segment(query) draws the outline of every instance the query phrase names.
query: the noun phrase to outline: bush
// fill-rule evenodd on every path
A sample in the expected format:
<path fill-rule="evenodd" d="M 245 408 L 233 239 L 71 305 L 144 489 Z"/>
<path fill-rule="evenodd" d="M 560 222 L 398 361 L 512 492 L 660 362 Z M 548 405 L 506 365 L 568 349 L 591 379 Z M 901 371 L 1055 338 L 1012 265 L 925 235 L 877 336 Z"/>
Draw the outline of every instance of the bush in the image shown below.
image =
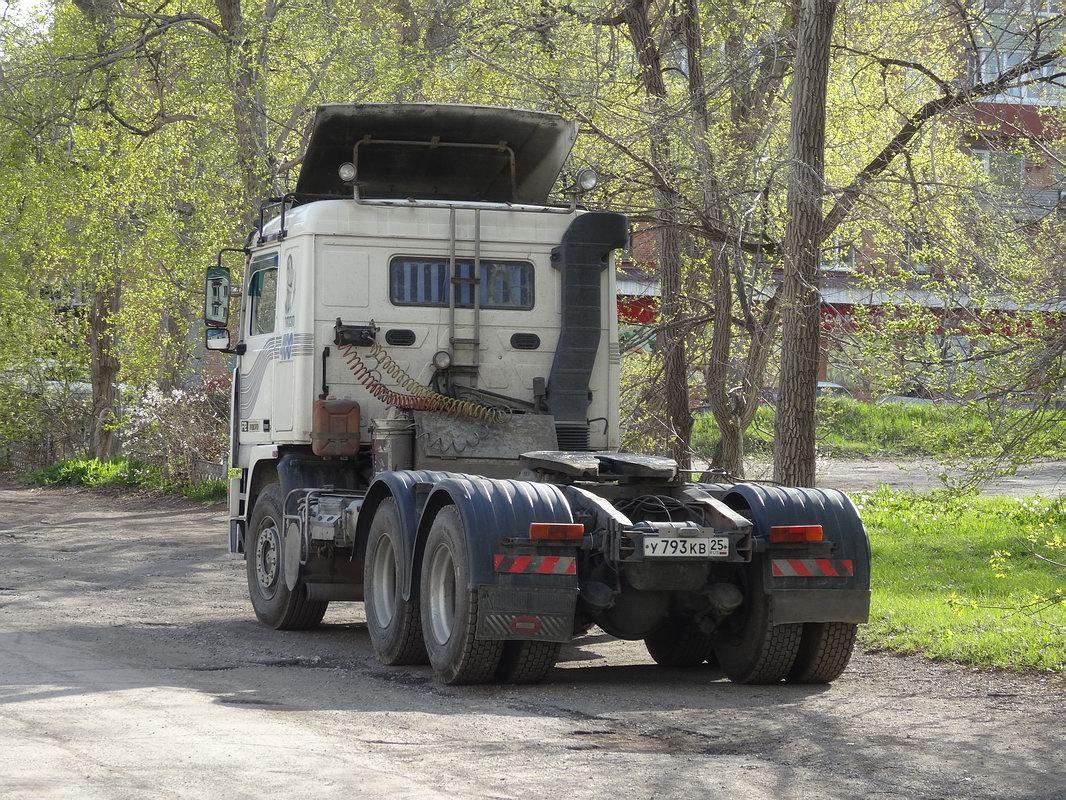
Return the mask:
<path fill-rule="evenodd" d="M 139 398 L 128 403 L 122 427 L 122 437 L 125 450 L 158 465 L 168 480 L 185 485 L 192 483 L 195 462 L 199 460 L 217 464 L 224 462 L 228 451 L 229 383 L 228 378 L 217 378 L 188 389 L 176 389 L 166 392 L 156 388 L 149 389 Z"/>
<path fill-rule="evenodd" d="M 38 483 L 49 485 L 79 485 L 95 487 L 106 486 L 114 486 L 159 489 L 167 488 L 167 484 L 159 469 L 135 460 L 124 458 L 117 458 L 113 460 L 102 462 L 96 459 L 73 459 L 59 462 L 31 473 L 30 478 Z"/>
<path fill-rule="evenodd" d="M 63 461 L 30 473 L 30 479 L 39 484 L 55 486 L 118 487 L 158 491 L 179 492 L 186 498 L 202 502 L 217 502 L 227 499 L 227 482 L 221 478 L 205 480 L 188 486 L 181 486 L 167 479 L 158 468 L 133 459 L 117 458 L 103 463 L 96 459 L 74 459 Z"/>
<path fill-rule="evenodd" d="M 217 478 L 215 479 L 208 479 L 184 488 L 182 493 L 186 498 L 202 502 L 218 502 L 226 500 L 228 489 L 227 482 L 223 479 Z"/>

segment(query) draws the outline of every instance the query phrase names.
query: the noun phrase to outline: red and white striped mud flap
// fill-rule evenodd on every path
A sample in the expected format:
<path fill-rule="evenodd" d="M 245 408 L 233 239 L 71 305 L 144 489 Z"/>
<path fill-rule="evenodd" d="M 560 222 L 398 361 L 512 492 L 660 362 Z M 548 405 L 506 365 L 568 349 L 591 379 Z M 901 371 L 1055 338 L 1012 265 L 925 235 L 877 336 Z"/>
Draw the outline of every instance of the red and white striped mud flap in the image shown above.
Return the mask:
<path fill-rule="evenodd" d="M 773 577 L 846 577 L 854 575 L 853 560 L 803 559 L 772 559 L 771 568 Z"/>
<path fill-rule="evenodd" d="M 576 575 L 576 557 L 554 556 L 512 555 L 494 554 L 495 572 L 500 573 L 511 573 L 554 575 Z"/>

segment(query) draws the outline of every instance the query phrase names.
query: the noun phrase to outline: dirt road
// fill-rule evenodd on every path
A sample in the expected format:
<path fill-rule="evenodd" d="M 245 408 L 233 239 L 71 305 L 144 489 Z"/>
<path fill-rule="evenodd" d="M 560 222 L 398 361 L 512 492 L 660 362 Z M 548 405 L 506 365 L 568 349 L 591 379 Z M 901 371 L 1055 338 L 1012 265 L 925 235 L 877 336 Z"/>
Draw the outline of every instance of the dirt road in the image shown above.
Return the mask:
<path fill-rule="evenodd" d="M 427 667 L 391 669 L 378 666 L 370 651 L 360 604 L 334 604 L 320 632 L 277 634 L 256 624 L 245 596 L 243 563 L 226 556 L 223 512 L 172 501 L 115 499 L 67 490 L 0 489 L 0 798 L 261 798 L 442 797 L 600 798 L 735 797 L 1059 798 L 1065 793 L 1062 686 L 1043 678 L 992 674 L 885 655 L 860 655 L 833 687 L 739 687 L 713 672 L 656 668 L 640 645 L 590 635 L 564 651 L 564 660 L 542 687 L 445 688 L 434 683 Z"/>
<path fill-rule="evenodd" d="M 943 473 L 955 485 L 962 483 L 970 478 L 970 472 L 959 467 L 947 468 L 931 459 L 847 459 L 825 458 L 817 462 L 817 482 L 820 487 L 836 488 L 848 492 L 871 491 L 884 484 L 894 489 L 920 492 L 944 488 Z M 1015 475 L 1004 476 L 981 482 L 978 488 L 985 494 L 1008 496 L 1028 496 L 1039 494 L 1049 498 L 1066 493 L 1066 461 L 1044 461 L 1020 467 Z M 754 459 L 748 466 L 748 478 L 753 479 L 765 479 L 772 477 L 772 464 Z"/>

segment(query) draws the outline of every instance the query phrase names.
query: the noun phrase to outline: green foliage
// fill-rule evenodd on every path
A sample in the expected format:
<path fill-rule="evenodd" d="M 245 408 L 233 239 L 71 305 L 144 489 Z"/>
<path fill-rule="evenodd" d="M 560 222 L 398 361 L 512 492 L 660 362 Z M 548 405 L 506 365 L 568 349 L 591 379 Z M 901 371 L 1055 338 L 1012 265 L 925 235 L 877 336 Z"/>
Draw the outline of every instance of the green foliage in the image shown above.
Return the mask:
<path fill-rule="evenodd" d="M 226 500 L 228 491 L 227 481 L 219 478 L 205 480 L 182 489 L 182 495 L 188 499 L 203 502 L 221 502 Z"/>
<path fill-rule="evenodd" d="M 160 469 L 137 460 L 122 457 L 103 462 L 97 459 L 72 459 L 59 462 L 31 473 L 28 477 L 34 482 L 49 486 L 83 486 L 97 488 L 110 487 L 179 493 L 188 499 L 201 502 L 219 502 L 226 499 L 228 487 L 226 481 L 221 478 L 208 479 L 189 485 L 183 485 L 167 478 Z"/>
<path fill-rule="evenodd" d="M 60 462 L 32 473 L 29 477 L 36 482 L 46 485 L 76 485 L 94 487 L 114 486 L 118 487 L 156 489 L 167 488 L 167 484 L 159 470 L 141 462 L 124 458 L 119 458 L 102 462 L 96 459 L 72 459 Z"/>
<path fill-rule="evenodd" d="M 868 457 L 881 455 L 956 459 L 998 457 L 1004 454 L 1005 445 L 1014 441 L 1011 433 L 1023 427 L 1032 429 L 1025 444 L 1027 457 L 1062 458 L 1066 453 L 1066 415 L 1055 411 L 1034 412 L 1023 409 L 992 407 L 978 405 L 885 403 L 873 404 L 845 398 L 820 398 L 817 404 L 819 445 L 834 457 Z M 772 452 L 773 408 L 767 405 L 759 408 L 749 431 L 750 451 L 766 455 Z M 708 458 L 718 441 L 718 430 L 710 414 L 700 414 L 694 427 L 692 447 L 699 457 Z"/>
<path fill-rule="evenodd" d="M 1049 560 L 1045 553 L 1061 553 L 1066 530 L 1066 504 L 1060 499 L 961 496 L 940 492 L 921 495 L 883 490 L 855 498 L 869 533 L 873 551 L 873 598 L 870 624 L 862 629 L 862 642 L 867 646 L 990 667 L 1066 671 L 1066 606 L 1063 593 L 1064 570 L 1060 561 Z"/>

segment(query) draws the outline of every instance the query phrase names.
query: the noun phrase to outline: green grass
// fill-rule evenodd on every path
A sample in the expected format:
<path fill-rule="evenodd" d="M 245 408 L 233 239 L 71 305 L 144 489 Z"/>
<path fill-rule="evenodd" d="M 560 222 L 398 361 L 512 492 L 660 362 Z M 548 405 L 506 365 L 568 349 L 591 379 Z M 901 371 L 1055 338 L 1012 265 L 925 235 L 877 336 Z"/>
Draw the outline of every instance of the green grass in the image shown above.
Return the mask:
<path fill-rule="evenodd" d="M 996 456 L 998 443 L 1009 440 L 1021 425 L 1032 430 L 1026 447 L 1033 456 L 1062 457 L 1066 454 L 1066 415 L 1060 413 L 1037 418 L 1022 410 L 998 409 L 991 413 L 953 405 L 871 404 L 845 398 L 823 398 L 818 401 L 818 444 L 835 457 L 867 457 L 880 455 L 943 458 Z M 770 454 L 775 411 L 769 406 L 761 406 L 748 432 L 748 450 L 755 454 Z M 693 430 L 692 446 L 698 456 L 708 459 L 720 437 L 712 415 L 697 415 Z"/>
<path fill-rule="evenodd" d="M 181 493 L 188 499 L 204 502 L 221 502 L 227 499 L 228 488 L 227 483 L 224 479 L 218 478 L 216 479 L 208 479 L 183 488 Z"/>
<path fill-rule="evenodd" d="M 1055 500 L 901 493 L 884 490 L 856 497 L 871 539 L 873 551 L 873 598 L 870 624 L 862 627 L 861 641 L 867 647 L 1013 670 L 1050 670 L 1060 672 L 1066 669 L 1066 608 L 1063 591 L 1066 569 L 1032 556 L 1031 547 L 1060 564 L 1066 559 L 1066 500 Z"/>
<path fill-rule="evenodd" d="M 47 485 L 80 485 L 94 487 L 114 486 L 118 487 L 159 489 L 167 488 L 167 484 L 160 470 L 137 461 L 120 457 L 109 461 L 102 461 L 95 459 L 72 459 L 59 462 L 31 473 L 30 478 L 35 482 Z"/>
<path fill-rule="evenodd" d="M 227 485 L 225 479 L 208 479 L 185 487 L 168 480 L 159 469 L 136 460 L 120 457 L 109 461 L 100 461 L 96 459 L 73 459 L 62 461 L 31 473 L 28 477 L 34 482 L 45 485 L 75 485 L 93 487 L 116 487 L 180 493 L 186 498 L 202 502 L 218 502 L 226 499 Z"/>

